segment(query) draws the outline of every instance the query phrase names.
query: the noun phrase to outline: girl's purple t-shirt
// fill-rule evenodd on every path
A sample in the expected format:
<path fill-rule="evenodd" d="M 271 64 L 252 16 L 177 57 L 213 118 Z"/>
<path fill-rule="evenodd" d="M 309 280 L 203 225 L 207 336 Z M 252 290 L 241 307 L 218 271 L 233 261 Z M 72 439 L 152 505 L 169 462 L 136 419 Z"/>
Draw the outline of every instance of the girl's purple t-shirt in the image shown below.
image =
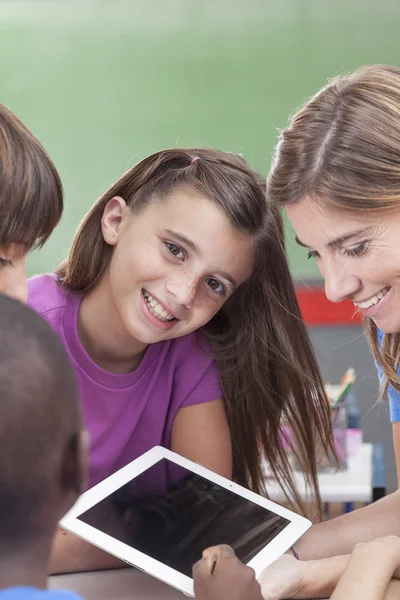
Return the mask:
<path fill-rule="evenodd" d="M 214 400 L 222 396 L 217 369 L 205 340 L 199 341 L 198 333 L 150 345 L 137 369 L 130 374 L 113 374 L 102 369 L 90 359 L 80 341 L 77 329 L 78 312 L 82 295 L 65 290 L 53 275 L 42 275 L 31 278 L 28 282 L 28 304 L 50 324 L 60 337 L 74 366 L 77 377 L 85 423 L 90 435 L 90 465 L 89 488 L 94 485 L 156 445 L 170 447 L 173 421 L 180 408 Z M 160 490 L 165 485 L 160 481 L 150 491 Z"/>

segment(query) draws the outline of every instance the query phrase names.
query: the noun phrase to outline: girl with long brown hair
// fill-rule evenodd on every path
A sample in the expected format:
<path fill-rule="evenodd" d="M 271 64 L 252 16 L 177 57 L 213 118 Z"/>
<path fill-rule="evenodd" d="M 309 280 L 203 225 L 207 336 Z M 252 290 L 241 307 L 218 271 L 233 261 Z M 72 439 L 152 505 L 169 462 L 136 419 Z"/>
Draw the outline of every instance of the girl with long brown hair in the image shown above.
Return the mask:
<path fill-rule="evenodd" d="M 272 168 L 267 181 L 267 199 L 271 209 L 284 207 L 296 233 L 297 241 L 317 263 L 325 282 L 325 294 L 332 301 L 351 300 L 364 317 L 365 332 L 377 365 L 381 384 L 381 397 L 389 397 L 398 470 L 400 474 L 400 255 L 399 251 L 400 229 L 400 67 L 378 66 L 364 67 L 352 74 L 334 78 L 296 113 L 281 133 Z M 356 543 L 391 534 L 400 535 L 400 492 L 395 492 L 375 504 L 312 527 L 296 546 L 301 559 L 318 558 L 351 552 Z M 324 563 L 319 570 L 313 565 L 304 572 L 303 582 L 305 586 L 298 594 L 313 589 L 318 597 L 328 594 L 346 564 L 347 557 L 337 557 L 330 563 Z"/>
<path fill-rule="evenodd" d="M 311 487 L 318 497 L 315 448 L 319 442 L 327 451 L 330 444 L 329 408 L 306 329 L 302 322 L 284 250 L 282 228 L 277 210 L 267 207 L 263 182 L 240 157 L 210 148 L 162 150 L 136 164 L 100 197 L 82 221 L 75 236 L 69 256 L 56 275 L 34 277 L 29 284 L 30 305 L 40 312 L 58 331 L 76 367 L 86 424 L 90 434 L 90 485 L 95 484 L 156 444 L 161 444 L 261 493 L 266 493 L 263 462 L 267 461 L 289 498 L 301 506 L 279 430 L 284 423 L 291 426 L 298 457 Z M 83 559 L 75 559 L 79 542 L 60 535 L 56 544 L 55 570 L 105 566 L 102 559 L 96 560 L 85 547 Z M 161 489 L 165 481 L 148 482 L 155 489 Z"/>

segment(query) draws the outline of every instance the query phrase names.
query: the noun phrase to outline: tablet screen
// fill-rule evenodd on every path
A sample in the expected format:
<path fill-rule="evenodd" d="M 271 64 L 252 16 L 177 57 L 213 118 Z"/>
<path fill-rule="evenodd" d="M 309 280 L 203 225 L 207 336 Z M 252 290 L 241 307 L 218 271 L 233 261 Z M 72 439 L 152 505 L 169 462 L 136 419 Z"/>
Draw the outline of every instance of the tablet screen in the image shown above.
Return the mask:
<path fill-rule="evenodd" d="M 184 574 L 191 578 L 193 564 L 200 559 L 204 548 L 220 544 L 230 544 L 243 562 L 247 563 L 270 541 L 289 525 L 289 520 L 225 488 L 166 459 L 163 459 L 80 515 L 79 519 L 109 535 Z M 165 494 L 141 494 L 140 490 L 146 489 L 144 482 L 153 480 L 166 474 L 166 480 L 175 482 L 168 487 Z"/>

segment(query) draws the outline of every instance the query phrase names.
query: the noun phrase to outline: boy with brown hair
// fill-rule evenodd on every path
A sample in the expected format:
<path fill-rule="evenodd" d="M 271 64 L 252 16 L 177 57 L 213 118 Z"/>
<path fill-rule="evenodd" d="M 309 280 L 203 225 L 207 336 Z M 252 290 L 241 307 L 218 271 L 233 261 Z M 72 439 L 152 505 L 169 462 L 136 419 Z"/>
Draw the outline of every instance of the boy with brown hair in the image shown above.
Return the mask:
<path fill-rule="evenodd" d="M 0 291 L 25 302 L 27 298 L 25 263 L 28 252 L 35 247 L 41 247 L 48 238 L 59 221 L 63 210 L 63 194 L 62 185 L 55 166 L 39 141 L 30 131 L 5 105 L 0 103 Z"/>

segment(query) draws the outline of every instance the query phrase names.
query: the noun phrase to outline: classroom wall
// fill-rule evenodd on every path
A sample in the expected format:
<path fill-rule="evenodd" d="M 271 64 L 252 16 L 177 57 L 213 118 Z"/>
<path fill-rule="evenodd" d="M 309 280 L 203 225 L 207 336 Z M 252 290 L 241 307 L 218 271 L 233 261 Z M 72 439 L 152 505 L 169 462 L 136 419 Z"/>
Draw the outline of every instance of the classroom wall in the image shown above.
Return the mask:
<path fill-rule="evenodd" d="M 278 129 L 284 126 L 288 115 L 331 76 L 369 62 L 400 63 L 399 27 L 400 3 L 396 0 L 267 0 L 112 0 L 1 0 L 0 5 L 0 98 L 21 116 L 45 144 L 61 173 L 66 193 L 66 209 L 64 219 L 50 243 L 39 253 L 32 256 L 29 266 L 30 273 L 52 269 L 65 254 L 77 223 L 95 198 L 132 164 L 150 152 L 169 146 L 206 144 L 241 153 L 263 174 L 267 174 Z M 294 247 L 289 235 L 289 251 L 292 268 L 298 278 L 317 275 L 315 263 L 306 259 L 305 251 Z"/>
<path fill-rule="evenodd" d="M 400 3 L 395 0 L 205 0 L 0 0 L 0 98 L 28 124 L 45 145 L 60 171 L 66 192 L 66 208 L 62 223 L 43 250 L 32 255 L 28 267 L 29 274 L 52 270 L 65 255 L 75 228 L 88 207 L 118 176 L 146 154 L 168 146 L 210 145 L 242 154 L 263 174 L 267 173 L 278 131 L 286 122 L 288 115 L 331 76 L 373 62 L 400 64 Z M 316 341 L 325 356 L 334 357 L 335 377 L 357 357 L 356 346 L 347 344 L 348 336 L 339 330 L 317 330 Z M 292 231 L 288 230 L 288 246 L 291 266 L 297 281 L 319 278 L 315 262 L 307 260 L 305 250 L 294 247 Z M 362 373 L 372 373 L 361 393 L 366 407 L 372 407 L 376 392 L 375 375 L 365 344 L 361 341 L 363 362 L 358 366 Z M 376 408 L 370 408 L 368 437 L 391 444 L 387 420 L 376 416 Z M 394 486 L 393 460 L 389 464 L 390 480 Z M 322 369 L 326 371 L 326 364 L 321 356 Z"/>

